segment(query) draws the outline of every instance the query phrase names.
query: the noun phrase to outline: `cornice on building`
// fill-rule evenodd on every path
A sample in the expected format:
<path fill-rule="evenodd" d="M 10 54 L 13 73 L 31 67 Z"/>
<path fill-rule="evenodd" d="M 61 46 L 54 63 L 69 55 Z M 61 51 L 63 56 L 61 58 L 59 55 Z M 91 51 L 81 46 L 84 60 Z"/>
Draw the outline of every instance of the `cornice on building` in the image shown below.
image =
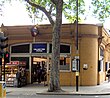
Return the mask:
<path fill-rule="evenodd" d="M 24 25 L 20 26 L 4 26 L 5 30 L 5 34 L 8 35 L 9 39 L 19 39 L 23 40 L 24 38 L 31 39 L 32 39 L 32 38 L 31 34 L 30 29 L 34 26 L 36 25 Z M 89 24 L 78 24 L 79 26 L 79 37 L 84 37 L 97 38 L 103 35 L 101 33 L 104 32 L 104 36 L 110 37 L 109 36 L 105 30 L 102 26 L 103 25 Z M 62 24 L 61 33 L 61 38 L 65 39 L 74 38 L 76 34 L 75 31 L 76 33 L 76 26 L 73 22 L 73 24 Z M 40 32 L 38 36 L 36 36 L 36 38 L 37 40 L 40 36 L 40 39 L 45 39 L 49 36 L 51 39 L 52 37 L 52 26 L 49 24 L 41 24 L 43 25 L 38 25 L 39 32 Z M 98 34 L 99 31 L 97 31 L 97 28 L 101 28 L 100 29 L 100 34 Z M 85 30 L 89 28 L 90 26 L 90 30 Z M 95 27 L 95 31 L 94 29 Z M 95 34 L 92 34 L 93 33 Z"/>

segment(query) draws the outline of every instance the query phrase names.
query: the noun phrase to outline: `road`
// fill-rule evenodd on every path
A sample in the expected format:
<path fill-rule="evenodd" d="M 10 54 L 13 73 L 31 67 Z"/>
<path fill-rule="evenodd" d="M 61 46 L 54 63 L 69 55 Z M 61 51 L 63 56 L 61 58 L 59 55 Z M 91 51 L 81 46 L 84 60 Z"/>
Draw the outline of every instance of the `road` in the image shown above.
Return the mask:
<path fill-rule="evenodd" d="M 14 95 L 7 95 L 7 97 L 5 98 L 110 98 L 110 95 L 104 95 L 96 96 L 92 96 L 86 95 L 88 96 L 84 95 L 86 96 L 82 95 L 84 96 L 78 95 L 16 95 L 18 96 Z"/>

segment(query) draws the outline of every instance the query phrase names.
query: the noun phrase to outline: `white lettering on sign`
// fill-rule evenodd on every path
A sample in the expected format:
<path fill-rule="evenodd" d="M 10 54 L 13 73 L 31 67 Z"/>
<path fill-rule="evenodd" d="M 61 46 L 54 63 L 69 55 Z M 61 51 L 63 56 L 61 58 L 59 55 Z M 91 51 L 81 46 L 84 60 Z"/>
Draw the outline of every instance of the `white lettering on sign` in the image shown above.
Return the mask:
<path fill-rule="evenodd" d="M 37 48 L 39 49 L 34 49 L 34 51 L 39 52 L 41 52 L 45 51 L 45 48 Z"/>
<path fill-rule="evenodd" d="M 20 61 L 19 64 L 22 65 L 26 65 L 26 62 L 24 61 Z"/>
<path fill-rule="evenodd" d="M 19 61 L 12 61 L 9 63 L 6 64 L 8 65 L 19 65 Z"/>

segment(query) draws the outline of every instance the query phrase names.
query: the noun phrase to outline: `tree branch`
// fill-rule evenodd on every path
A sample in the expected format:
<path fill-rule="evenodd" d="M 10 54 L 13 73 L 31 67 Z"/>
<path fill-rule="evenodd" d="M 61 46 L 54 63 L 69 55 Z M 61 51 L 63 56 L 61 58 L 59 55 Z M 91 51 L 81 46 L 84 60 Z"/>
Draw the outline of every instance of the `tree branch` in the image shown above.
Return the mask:
<path fill-rule="evenodd" d="M 49 12 L 50 14 L 52 11 L 52 9 L 54 5 L 53 2 L 50 7 Z"/>
<path fill-rule="evenodd" d="M 28 3 L 32 6 L 40 10 L 45 13 L 45 14 L 48 18 L 51 24 L 54 25 L 54 22 L 51 16 L 50 10 L 49 12 L 43 7 L 30 1 L 31 0 L 24 0 L 28 2 L 26 3 Z"/>
<path fill-rule="evenodd" d="M 56 3 L 59 1 L 57 0 L 50 0 L 55 4 L 56 6 Z"/>

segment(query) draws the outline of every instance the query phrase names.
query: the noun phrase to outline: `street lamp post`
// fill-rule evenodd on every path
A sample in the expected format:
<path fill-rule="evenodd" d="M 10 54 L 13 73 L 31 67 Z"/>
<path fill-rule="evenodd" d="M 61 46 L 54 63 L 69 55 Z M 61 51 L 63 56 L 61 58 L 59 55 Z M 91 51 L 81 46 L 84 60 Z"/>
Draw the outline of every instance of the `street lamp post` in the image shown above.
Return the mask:
<path fill-rule="evenodd" d="M 76 57 L 77 55 L 76 62 L 76 90 L 78 93 L 78 83 L 79 79 L 78 81 L 79 75 L 79 56 L 78 58 L 79 54 L 79 53 L 78 49 L 79 51 L 78 46 L 78 0 L 76 0 Z"/>

